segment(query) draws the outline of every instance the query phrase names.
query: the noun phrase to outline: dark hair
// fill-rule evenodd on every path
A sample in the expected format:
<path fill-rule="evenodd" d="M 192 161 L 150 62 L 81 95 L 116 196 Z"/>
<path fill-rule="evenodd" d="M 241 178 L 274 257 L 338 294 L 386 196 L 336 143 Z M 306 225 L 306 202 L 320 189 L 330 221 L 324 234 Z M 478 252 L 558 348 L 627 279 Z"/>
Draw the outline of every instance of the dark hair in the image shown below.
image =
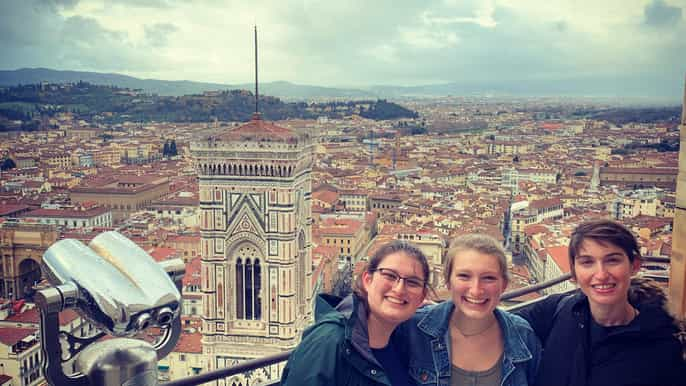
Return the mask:
<path fill-rule="evenodd" d="M 449 286 L 451 276 L 453 269 L 453 262 L 456 255 L 460 252 L 468 250 L 472 250 L 481 254 L 493 256 L 497 258 L 500 268 L 500 272 L 505 281 L 509 282 L 510 278 L 505 251 L 501 244 L 497 240 L 490 236 L 485 234 L 466 234 L 457 237 L 451 241 L 450 246 L 446 255 L 446 259 L 444 265 L 444 276 L 445 284 Z"/>
<path fill-rule="evenodd" d="M 641 256 L 637 240 L 631 231 L 623 225 L 614 221 L 603 219 L 598 219 L 585 222 L 576 227 L 571 236 L 569 244 L 569 259 L 572 276 L 575 277 L 574 262 L 585 239 L 590 239 L 601 244 L 611 244 L 623 250 L 632 264 L 637 259 L 641 260 Z"/>
<path fill-rule="evenodd" d="M 359 274 L 353 284 L 353 292 L 362 299 L 366 300 L 367 294 L 362 283 L 362 275 L 364 271 L 370 274 L 376 271 L 381 262 L 389 255 L 394 253 L 401 252 L 414 259 L 422 265 L 422 270 L 426 287 L 430 287 L 428 283 L 430 272 L 428 261 L 424 253 L 411 243 L 401 240 L 393 240 L 379 248 L 369 260 L 366 265 L 364 270 Z"/>

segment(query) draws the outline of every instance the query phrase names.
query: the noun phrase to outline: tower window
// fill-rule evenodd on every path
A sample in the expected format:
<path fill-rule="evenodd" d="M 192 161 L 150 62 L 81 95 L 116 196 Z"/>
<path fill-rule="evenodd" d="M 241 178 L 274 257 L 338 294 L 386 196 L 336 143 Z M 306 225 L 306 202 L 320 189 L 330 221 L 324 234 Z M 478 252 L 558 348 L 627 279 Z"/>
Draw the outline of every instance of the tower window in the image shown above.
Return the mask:
<path fill-rule="evenodd" d="M 239 256 L 236 261 L 236 319 L 257 320 L 261 319 L 261 269 L 260 260 L 254 257 L 257 251 L 251 246 L 246 246 L 238 249 Z"/>

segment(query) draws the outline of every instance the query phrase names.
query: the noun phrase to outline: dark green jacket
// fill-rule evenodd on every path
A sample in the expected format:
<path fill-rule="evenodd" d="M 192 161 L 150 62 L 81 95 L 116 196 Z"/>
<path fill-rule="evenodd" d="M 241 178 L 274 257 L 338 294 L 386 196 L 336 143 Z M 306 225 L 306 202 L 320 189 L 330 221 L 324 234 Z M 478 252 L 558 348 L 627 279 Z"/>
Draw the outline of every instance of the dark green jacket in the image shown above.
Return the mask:
<path fill-rule="evenodd" d="M 381 366 L 372 354 L 368 344 L 366 309 L 365 304 L 353 295 L 349 296 L 342 300 L 334 296 L 322 294 L 318 296 L 315 308 L 315 324 L 304 331 L 302 341 L 290 356 L 282 375 L 281 386 L 296 386 L 337 385 L 342 386 L 391 385 Z"/>

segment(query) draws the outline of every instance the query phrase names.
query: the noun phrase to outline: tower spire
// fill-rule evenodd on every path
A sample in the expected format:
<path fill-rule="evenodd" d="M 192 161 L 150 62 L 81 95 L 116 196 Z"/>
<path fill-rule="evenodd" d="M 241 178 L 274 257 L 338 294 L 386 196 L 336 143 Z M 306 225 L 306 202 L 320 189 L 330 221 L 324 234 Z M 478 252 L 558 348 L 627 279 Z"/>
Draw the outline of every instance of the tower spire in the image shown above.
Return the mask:
<path fill-rule="evenodd" d="M 257 28 L 255 24 L 254 29 L 254 37 L 255 59 L 255 115 L 258 116 L 259 112 L 258 103 L 259 99 L 258 88 L 258 56 L 257 33 Z"/>

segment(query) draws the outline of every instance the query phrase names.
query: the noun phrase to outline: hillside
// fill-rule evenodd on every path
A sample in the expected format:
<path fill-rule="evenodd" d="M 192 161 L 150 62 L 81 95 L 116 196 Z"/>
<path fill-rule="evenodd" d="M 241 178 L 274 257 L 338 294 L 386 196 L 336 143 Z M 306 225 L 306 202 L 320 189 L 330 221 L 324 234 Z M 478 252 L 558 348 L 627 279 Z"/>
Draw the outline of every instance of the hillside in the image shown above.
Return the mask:
<path fill-rule="evenodd" d="M 39 84 L 16 86 L 0 90 L 0 130 L 19 129 L 29 130 L 36 128 L 37 124 L 25 125 L 59 113 L 70 112 L 82 119 L 107 123 L 115 123 L 125 121 L 134 121 L 203 122 L 216 120 L 225 121 L 248 121 L 254 110 L 254 95 L 248 90 L 228 90 L 181 96 L 163 96 L 147 94 L 141 91 L 110 86 L 95 85 L 82 81 L 71 84 Z M 260 95 L 260 111 L 266 119 L 275 120 L 290 118 L 300 118 L 309 119 L 325 116 L 332 118 L 340 118 L 355 114 L 371 119 L 415 118 L 418 114 L 397 104 L 383 100 L 316 103 L 286 103 L 275 97 Z"/>

